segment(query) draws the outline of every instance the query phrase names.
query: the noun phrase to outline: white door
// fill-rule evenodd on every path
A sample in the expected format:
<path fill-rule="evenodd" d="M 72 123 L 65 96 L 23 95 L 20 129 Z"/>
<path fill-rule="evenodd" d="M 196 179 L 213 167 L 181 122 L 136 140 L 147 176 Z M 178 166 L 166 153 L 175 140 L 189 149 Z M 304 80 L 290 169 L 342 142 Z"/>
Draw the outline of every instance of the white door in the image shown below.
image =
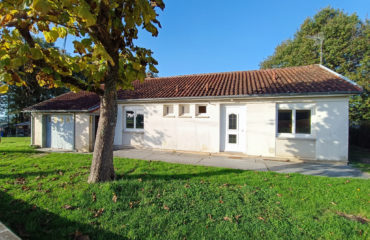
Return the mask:
<path fill-rule="evenodd" d="M 50 146 L 51 148 L 60 149 L 73 150 L 74 140 L 73 141 L 74 134 L 74 130 L 73 115 L 51 115 L 50 118 Z"/>
<path fill-rule="evenodd" d="M 246 107 L 245 105 L 222 105 L 221 110 L 221 151 L 238 152 L 245 152 L 246 150 Z"/>

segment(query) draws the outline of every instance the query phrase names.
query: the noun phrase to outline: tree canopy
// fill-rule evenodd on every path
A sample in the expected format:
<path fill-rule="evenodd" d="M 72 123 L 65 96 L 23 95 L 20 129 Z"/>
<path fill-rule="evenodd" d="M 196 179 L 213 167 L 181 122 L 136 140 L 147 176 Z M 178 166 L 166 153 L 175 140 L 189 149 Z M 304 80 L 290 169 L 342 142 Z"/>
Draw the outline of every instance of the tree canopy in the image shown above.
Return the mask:
<path fill-rule="evenodd" d="M 164 9 L 165 5 L 162 0 L 16 0 L 2 0 L 0 6 L 0 93 L 6 91 L 9 85 L 27 85 L 21 76 L 27 72 L 35 74 L 39 86 L 57 87 L 64 86 L 74 91 L 84 90 L 96 93 L 100 96 L 100 114 L 89 182 L 107 181 L 115 179 L 113 163 L 113 146 L 114 132 L 117 115 L 117 89 L 131 88 L 131 82 L 135 80 L 141 80 L 145 78 L 147 69 L 153 72 L 158 72 L 155 66 L 157 62 L 152 56 L 152 50 L 135 45 L 134 40 L 138 38 L 139 27 L 155 36 L 158 36 L 158 29 L 161 25 L 157 18 L 156 9 Z M 73 41 L 74 54 L 68 54 L 53 47 L 42 46 L 35 40 L 35 36 L 42 36 L 49 44 L 61 39 L 65 39 L 67 35 L 72 35 L 77 39 Z"/>
<path fill-rule="evenodd" d="M 13 0 L 0 2 L 0 24 L 1 28 L 0 55 L 0 80 L 3 84 L 0 88 L 3 93 L 9 85 L 21 85 L 25 83 L 20 76 L 19 68 L 23 66 L 25 71 L 32 72 L 36 66 L 41 68 L 36 74 L 39 84 L 54 87 L 63 85 L 75 90 L 87 90 L 102 94 L 100 86 L 104 81 L 105 76 L 109 70 L 109 64 L 113 66 L 117 65 L 118 70 L 117 87 L 130 87 L 130 81 L 144 79 L 147 64 L 152 72 L 157 72 L 155 66 L 156 62 L 150 50 L 136 46 L 133 41 L 138 38 L 138 26 L 142 26 L 154 36 L 158 34 L 157 28 L 159 24 L 154 6 L 164 7 L 162 0 L 148 1 L 141 1 L 127 0 L 123 1 L 99 0 Z M 40 46 L 32 37 L 36 35 L 42 35 L 48 43 L 53 43 L 59 38 L 64 38 L 69 35 L 77 36 L 79 40 L 73 41 L 75 55 L 67 55 L 52 47 Z M 112 55 L 116 51 L 116 56 Z"/>
<path fill-rule="evenodd" d="M 320 34 L 324 35 L 323 48 L 323 65 L 353 80 L 363 87 L 364 93 L 351 99 L 350 106 L 350 116 L 351 120 L 357 122 L 365 120 L 370 120 L 370 114 L 369 110 L 370 106 L 369 94 L 370 88 L 369 78 L 370 74 L 370 31 L 369 20 L 362 21 L 356 14 L 349 15 L 340 10 L 328 7 L 318 12 L 315 16 L 306 19 L 293 37 L 295 38 L 286 40 L 276 47 L 274 54 L 259 64 L 261 68 L 273 68 L 316 64 L 320 63 L 320 44 L 308 37 Z"/>

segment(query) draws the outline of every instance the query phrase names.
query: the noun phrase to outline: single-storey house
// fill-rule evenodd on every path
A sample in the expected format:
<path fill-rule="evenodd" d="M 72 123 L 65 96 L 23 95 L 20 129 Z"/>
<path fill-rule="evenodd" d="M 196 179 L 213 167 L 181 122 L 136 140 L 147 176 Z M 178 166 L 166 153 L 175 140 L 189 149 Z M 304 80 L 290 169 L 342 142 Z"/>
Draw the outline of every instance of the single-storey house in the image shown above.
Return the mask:
<path fill-rule="evenodd" d="M 118 112 L 114 140 L 114 148 L 131 147 L 215 153 L 220 152 L 236 152 L 247 155 L 277 158 L 294 158 L 310 160 L 348 161 L 348 120 L 349 97 L 362 91 L 361 87 L 343 76 L 321 65 L 305 66 L 263 70 L 201 74 L 167 77 L 149 78 L 141 82 L 137 81 L 133 82 L 134 90 L 119 90 L 118 95 Z M 99 118 L 99 97 L 93 93 L 81 91 L 77 93 L 70 92 L 27 108 L 26 111 L 32 112 L 32 145 L 49 148 L 59 148 L 85 152 L 92 151 Z"/>

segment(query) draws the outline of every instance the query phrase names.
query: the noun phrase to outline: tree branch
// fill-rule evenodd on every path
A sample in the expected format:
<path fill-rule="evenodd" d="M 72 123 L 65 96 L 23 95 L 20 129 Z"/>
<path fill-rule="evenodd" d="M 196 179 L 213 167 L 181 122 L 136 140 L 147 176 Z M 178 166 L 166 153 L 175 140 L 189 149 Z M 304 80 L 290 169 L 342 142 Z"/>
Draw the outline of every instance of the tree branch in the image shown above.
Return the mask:
<path fill-rule="evenodd" d="M 105 91 L 100 88 L 95 86 L 91 87 L 89 85 L 82 82 L 79 79 L 72 76 L 65 76 L 61 75 L 61 81 L 66 84 L 70 84 L 82 90 L 94 92 L 99 95 L 103 95 Z M 19 25 L 16 27 L 28 45 L 33 48 L 35 47 L 35 42 L 30 33 L 28 29 L 29 29 L 28 26 L 24 27 L 20 27 Z M 35 65 L 36 65 L 42 68 L 43 67 L 48 67 L 52 69 L 55 69 L 51 65 L 45 62 L 43 58 L 39 60 L 35 60 Z"/>

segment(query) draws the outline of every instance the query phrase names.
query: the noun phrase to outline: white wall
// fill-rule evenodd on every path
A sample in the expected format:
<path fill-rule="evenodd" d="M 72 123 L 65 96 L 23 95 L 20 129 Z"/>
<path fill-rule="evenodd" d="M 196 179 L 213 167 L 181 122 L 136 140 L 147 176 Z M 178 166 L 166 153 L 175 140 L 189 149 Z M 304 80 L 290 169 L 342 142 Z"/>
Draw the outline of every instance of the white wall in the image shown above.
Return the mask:
<path fill-rule="evenodd" d="M 275 157 L 275 149 L 276 127 L 276 102 L 261 102 L 259 103 L 248 103 L 247 106 L 247 149 L 246 153 L 249 155 L 266 156 Z"/>
<path fill-rule="evenodd" d="M 271 157 L 295 157 L 307 159 L 347 161 L 348 149 L 348 97 L 341 98 L 297 98 L 275 99 L 259 99 L 231 101 L 192 102 L 129 104 L 119 104 L 116 129 L 115 141 L 115 145 L 128 146 L 128 145 L 162 149 L 208 152 L 220 152 L 220 104 L 245 104 L 247 110 L 246 119 L 246 154 Z M 308 136 L 284 135 L 277 134 L 277 108 L 312 109 L 311 126 L 312 132 Z M 125 132 L 123 125 L 124 106 L 143 106 L 144 112 L 144 131 L 140 133 L 130 132 Z M 196 117 L 195 112 L 196 104 L 207 104 L 208 116 L 204 118 Z M 179 104 L 190 104 L 190 117 L 179 117 Z M 163 104 L 174 104 L 174 117 L 163 116 Z"/>
<path fill-rule="evenodd" d="M 207 116 L 197 117 L 195 115 L 195 111 L 196 105 L 201 103 L 194 103 L 190 104 L 190 117 L 179 117 L 179 103 L 166 103 L 174 105 L 174 116 L 168 117 L 163 115 L 163 104 L 144 104 L 144 127 L 145 131 L 143 133 L 127 132 L 123 131 L 123 145 L 140 145 L 143 147 L 163 149 L 170 149 L 205 152 L 219 152 L 219 109 L 220 107 L 218 103 L 207 103 Z M 118 115 L 118 118 L 123 118 L 123 113 L 121 110 L 121 115 Z M 124 106 L 120 104 L 119 108 Z"/>
<path fill-rule="evenodd" d="M 42 114 L 39 114 L 33 113 L 34 119 L 34 125 L 33 123 L 34 128 L 35 128 L 33 132 L 34 134 L 33 139 L 34 137 L 34 145 L 37 146 L 41 147 L 42 145 Z"/>
<path fill-rule="evenodd" d="M 348 110 L 348 99 L 338 99 L 334 101 L 321 101 L 316 104 L 316 119 L 317 117 L 316 128 L 317 141 L 316 148 L 316 158 L 320 160 L 325 160 L 348 161 L 348 133 L 349 127 Z"/>
<path fill-rule="evenodd" d="M 89 151 L 90 137 L 89 132 L 90 134 L 90 115 L 81 113 L 82 114 L 75 114 L 75 150 L 79 151 L 80 152 L 87 152 Z"/>

